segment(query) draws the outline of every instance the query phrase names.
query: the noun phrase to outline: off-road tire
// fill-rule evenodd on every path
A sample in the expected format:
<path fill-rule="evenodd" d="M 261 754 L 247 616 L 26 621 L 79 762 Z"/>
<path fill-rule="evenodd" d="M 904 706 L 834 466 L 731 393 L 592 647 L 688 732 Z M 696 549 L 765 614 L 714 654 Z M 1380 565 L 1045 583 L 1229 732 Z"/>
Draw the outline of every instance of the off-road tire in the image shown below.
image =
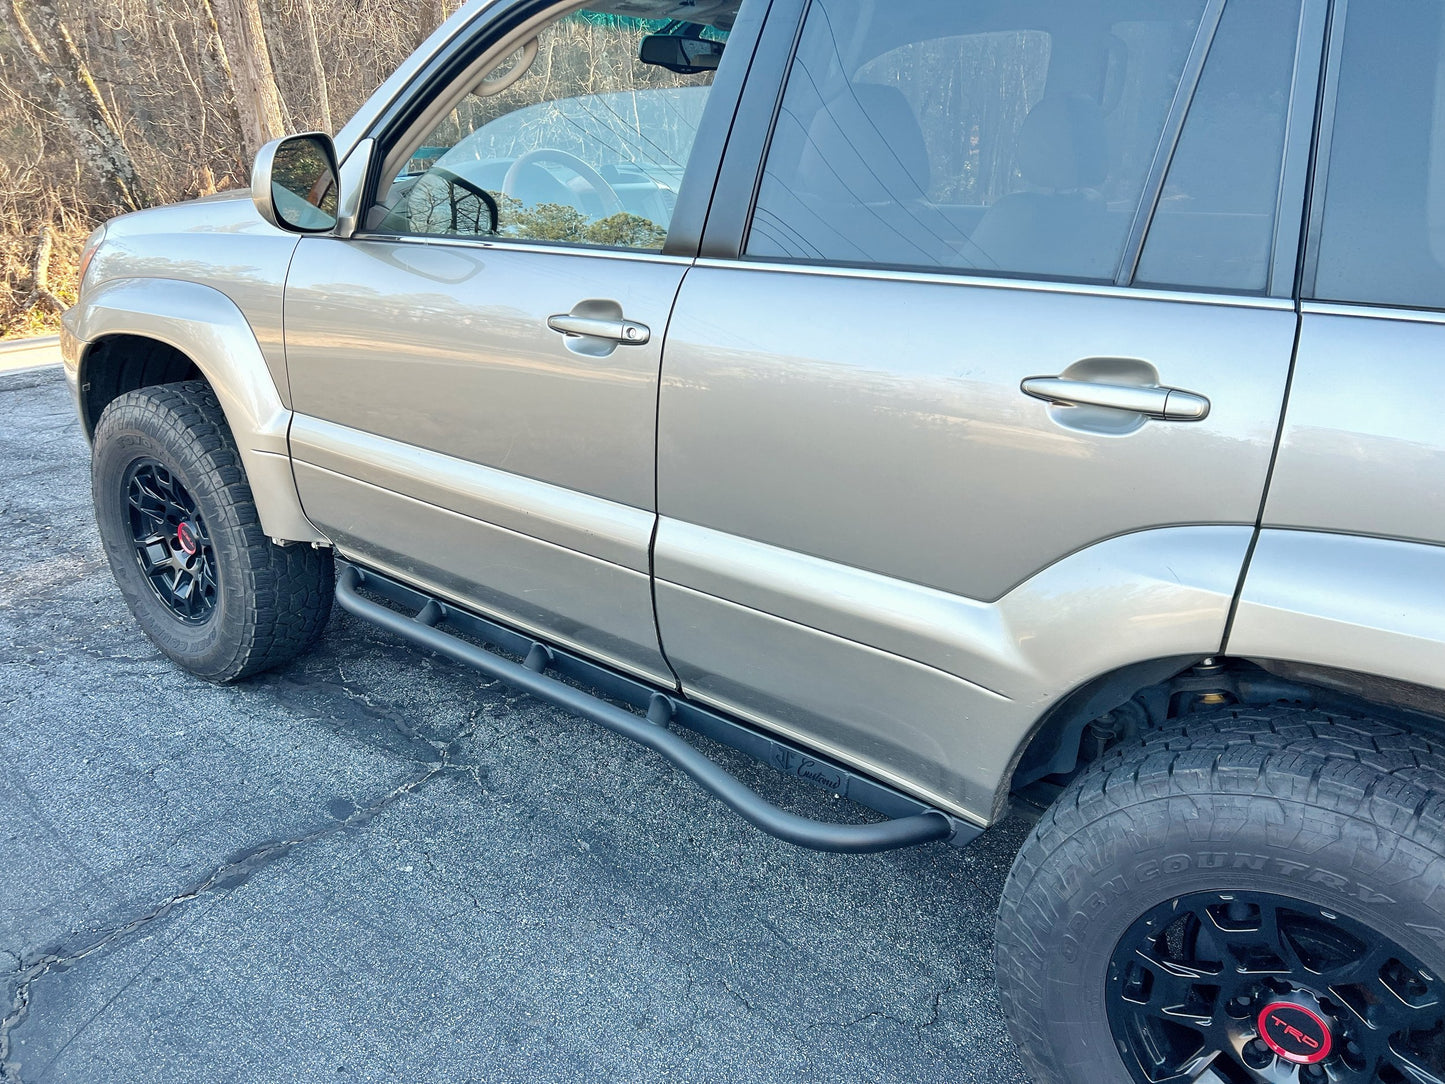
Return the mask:
<path fill-rule="evenodd" d="M 1110 1084 L 1132 1080 L 1109 1024 L 1106 976 L 1122 935 L 1150 909 L 1191 893 L 1228 891 L 1280 894 L 1364 925 L 1445 977 L 1445 744 L 1403 728 L 1363 718 L 1281 706 L 1267 709 L 1215 709 L 1188 716 L 1110 753 L 1068 786 L 1040 820 L 1013 865 L 1001 902 L 996 935 L 997 979 L 1012 1033 L 1036 1084 Z"/>
<path fill-rule="evenodd" d="M 116 581 L 138 623 L 153 642 L 181 667 L 210 682 L 231 682 L 286 663 L 310 647 L 328 621 L 335 589 L 331 551 L 303 544 L 275 545 L 263 531 L 236 445 L 214 393 L 205 382 L 191 381 L 143 388 L 122 395 L 106 406 L 95 429 L 92 465 L 92 491 L 100 537 Z M 126 476 L 140 461 L 155 461 L 174 475 L 188 492 L 208 533 L 216 573 L 215 604 L 203 621 L 186 621 L 172 611 L 152 587 L 138 560 L 127 503 Z"/>

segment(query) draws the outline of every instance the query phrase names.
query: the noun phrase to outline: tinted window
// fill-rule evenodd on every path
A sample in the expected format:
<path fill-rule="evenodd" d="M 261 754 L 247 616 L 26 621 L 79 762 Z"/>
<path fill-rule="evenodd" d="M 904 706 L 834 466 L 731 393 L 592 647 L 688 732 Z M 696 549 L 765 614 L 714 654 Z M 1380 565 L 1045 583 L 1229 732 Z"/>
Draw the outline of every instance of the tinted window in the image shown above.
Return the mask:
<path fill-rule="evenodd" d="M 1267 288 L 1299 15 L 1297 0 L 1252 0 L 1227 4 L 1175 152 L 1136 275 L 1137 283 L 1256 292 Z"/>
<path fill-rule="evenodd" d="M 746 252 L 754 256 L 859 264 L 883 264 L 1112 280 L 1204 5 L 1198 0 L 1158 3 L 1158 18 L 1137 19 L 1141 5 L 1110 0 L 1084 5 L 1068 0 L 1012 5 L 963 0 L 931 0 L 881 5 L 868 0 L 812 0 L 770 148 Z"/>
<path fill-rule="evenodd" d="M 1439 2 L 1398 3 L 1387 0 L 1352 0 L 1348 8 L 1326 185 L 1315 294 L 1316 298 L 1426 308 L 1445 308 L 1445 81 L 1442 77 L 1442 26 L 1445 10 Z"/>
<path fill-rule="evenodd" d="M 639 19 L 595 11 L 575 11 L 542 30 L 534 40 L 473 84 L 418 145 L 385 190 L 374 228 L 404 234 L 491 236 L 653 250 L 662 247 L 713 78 L 713 70 L 678 71 L 639 59 L 648 35 L 725 42 L 736 5 L 721 4 L 710 10 L 721 26 Z"/>

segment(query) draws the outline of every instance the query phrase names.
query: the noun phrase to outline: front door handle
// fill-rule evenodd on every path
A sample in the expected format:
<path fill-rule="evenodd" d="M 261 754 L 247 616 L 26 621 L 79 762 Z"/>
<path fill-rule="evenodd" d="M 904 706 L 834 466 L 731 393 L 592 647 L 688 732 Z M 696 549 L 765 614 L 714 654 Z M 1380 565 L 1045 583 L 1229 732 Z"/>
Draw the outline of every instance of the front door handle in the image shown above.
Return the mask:
<path fill-rule="evenodd" d="M 1028 395 L 1057 405 L 1102 407 L 1141 414 L 1154 419 L 1177 421 L 1200 421 L 1210 412 L 1210 402 L 1204 396 L 1174 388 L 1152 386 L 1122 385 L 1073 380 L 1057 377 L 1025 378 L 1020 387 Z"/>
<path fill-rule="evenodd" d="M 604 339 L 626 345 L 644 345 L 650 340 L 650 330 L 646 325 L 627 320 L 565 313 L 550 316 L 546 323 L 551 330 L 571 336 L 580 336 L 598 339 Z"/>

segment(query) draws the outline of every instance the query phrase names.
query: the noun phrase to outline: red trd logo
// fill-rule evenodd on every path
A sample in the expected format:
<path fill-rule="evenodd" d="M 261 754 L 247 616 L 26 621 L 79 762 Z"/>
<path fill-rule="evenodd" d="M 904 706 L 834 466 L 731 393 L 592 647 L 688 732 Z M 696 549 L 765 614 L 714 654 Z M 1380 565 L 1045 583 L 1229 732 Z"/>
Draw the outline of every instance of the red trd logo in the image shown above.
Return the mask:
<path fill-rule="evenodd" d="M 1304 1006 L 1291 1002 L 1275 1002 L 1265 1006 L 1257 1018 L 1260 1037 L 1278 1057 L 1295 1064 L 1314 1064 L 1324 1060 L 1330 1053 L 1332 1038 L 1327 1022 L 1319 1014 Z"/>
<path fill-rule="evenodd" d="M 1278 1015 L 1271 1016 L 1271 1024 L 1283 1029 L 1286 1034 L 1312 1051 L 1320 1048 L 1320 1043 L 1282 1020 Z"/>

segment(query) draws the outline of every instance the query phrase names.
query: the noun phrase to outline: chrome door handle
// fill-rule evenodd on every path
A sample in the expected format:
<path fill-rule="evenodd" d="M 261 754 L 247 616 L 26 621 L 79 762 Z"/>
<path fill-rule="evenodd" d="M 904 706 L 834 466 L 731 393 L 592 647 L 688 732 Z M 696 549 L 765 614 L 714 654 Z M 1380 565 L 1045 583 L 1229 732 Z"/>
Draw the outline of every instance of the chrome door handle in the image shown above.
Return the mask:
<path fill-rule="evenodd" d="M 1056 377 L 1025 378 L 1020 389 L 1031 396 L 1054 404 L 1068 406 L 1095 406 L 1137 413 L 1159 420 L 1198 421 L 1206 417 L 1211 409 L 1209 399 L 1195 393 L 1166 387 L 1120 385 L 1072 380 Z"/>
<path fill-rule="evenodd" d="M 644 345 L 650 340 L 650 329 L 645 325 L 631 321 L 578 315 L 568 313 L 549 316 L 547 322 L 548 328 L 566 335 L 605 339 L 627 345 Z"/>

